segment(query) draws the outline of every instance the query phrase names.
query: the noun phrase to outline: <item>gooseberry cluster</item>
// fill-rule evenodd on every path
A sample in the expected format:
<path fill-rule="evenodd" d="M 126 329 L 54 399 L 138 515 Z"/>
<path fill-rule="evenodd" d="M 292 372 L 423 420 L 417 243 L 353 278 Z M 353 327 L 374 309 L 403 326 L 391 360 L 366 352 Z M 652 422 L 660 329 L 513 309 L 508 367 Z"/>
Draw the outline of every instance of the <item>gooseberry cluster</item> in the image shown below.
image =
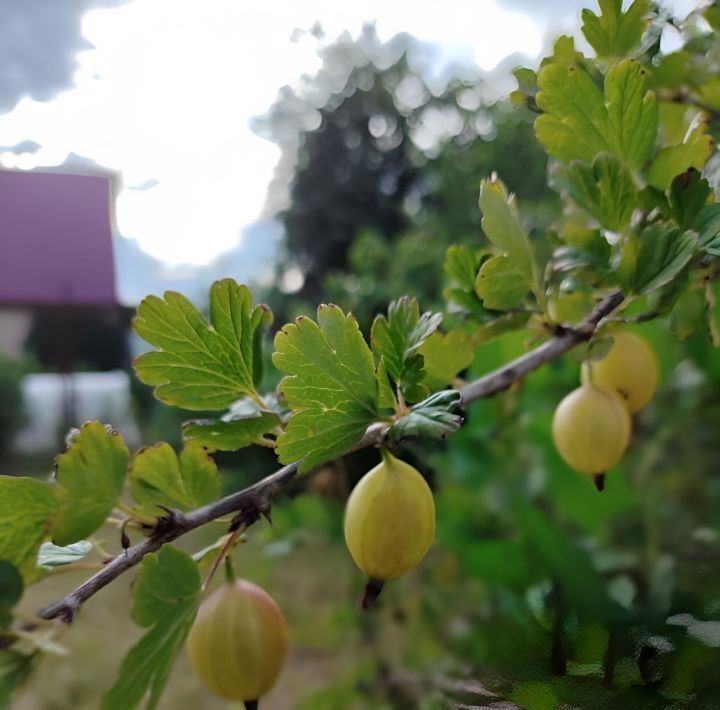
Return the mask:
<path fill-rule="evenodd" d="M 555 410 L 552 427 L 553 438 L 557 451 L 569 466 L 581 473 L 593 476 L 599 490 L 603 489 L 605 472 L 621 459 L 629 443 L 632 429 L 631 415 L 643 408 L 650 400 L 657 386 L 659 369 L 656 356 L 645 340 L 630 332 L 619 331 L 612 334 L 613 342 L 607 353 L 599 361 L 585 360 L 581 370 L 581 386 L 567 395 Z"/>
<path fill-rule="evenodd" d="M 230 577 L 205 599 L 201 605 L 187 642 L 191 664 L 196 674 L 209 690 L 229 700 L 242 701 L 246 708 L 256 708 L 260 697 L 273 686 L 282 668 L 287 651 L 287 626 L 278 605 L 263 589 L 248 581 Z M 344 527 L 347 545 L 354 562 L 369 578 L 368 588 L 376 597 L 385 582 L 403 575 L 419 564 L 432 544 L 435 533 L 435 508 L 432 493 L 424 478 L 416 469 L 382 449 L 382 461 L 362 478 L 348 499 Z"/>
<path fill-rule="evenodd" d="M 614 332 L 612 345 L 602 359 L 584 361 L 581 372 L 581 385 L 562 400 L 555 411 L 552 428 L 554 443 L 562 458 L 577 472 L 594 476 L 597 487 L 602 489 L 604 473 L 621 459 L 629 443 L 632 429 L 631 416 L 649 402 L 658 383 L 658 364 L 654 353 L 644 340 L 630 332 Z M 277 604 L 263 589 L 247 581 L 230 578 L 203 601 L 188 639 L 188 649 L 194 671 L 210 690 L 227 699 L 243 701 L 247 707 L 257 707 L 257 699 L 273 686 L 281 670 L 287 651 L 287 626 Z M 383 448 L 381 462 L 362 477 L 348 499 L 344 522 L 345 540 L 352 559 L 369 580 L 364 602 L 368 607 L 382 588 L 383 583 L 400 577 L 418 565 L 429 550 L 435 535 L 435 505 L 430 487 L 418 471 Z"/>

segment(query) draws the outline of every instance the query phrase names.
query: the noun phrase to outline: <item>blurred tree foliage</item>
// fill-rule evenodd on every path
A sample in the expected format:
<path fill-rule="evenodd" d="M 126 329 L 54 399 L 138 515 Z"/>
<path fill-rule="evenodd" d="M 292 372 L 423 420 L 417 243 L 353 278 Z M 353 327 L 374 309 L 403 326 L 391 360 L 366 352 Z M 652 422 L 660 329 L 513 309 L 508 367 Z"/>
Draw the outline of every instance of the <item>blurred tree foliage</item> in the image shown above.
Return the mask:
<path fill-rule="evenodd" d="M 291 299 L 274 290 L 265 297 L 276 314 L 292 316 L 303 310 L 302 304 L 330 300 L 353 312 L 364 325 L 398 293 L 415 295 L 428 305 L 440 305 L 442 266 L 447 245 L 476 241 L 480 226 L 477 192 L 480 179 L 497 170 L 520 197 L 536 225 L 547 225 L 560 204 L 546 184 L 547 157 L 533 135 L 530 111 L 512 109 L 507 102 L 489 103 L 493 77 L 467 71 L 434 79 L 423 70 L 431 50 L 410 36 L 400 35 L 386 44 L 380 43 L 371 25 L 356 41 L 345 38 L 323 50 L 324 67 L 302 93 L 284 92 L 257 130 L 278 142 L 284 151 L 289 173 L 285 175 L 288 203 L 281 215 L 286 234 L 279 266 L 279 275 L 293 273 L 300 287 L 289 287 Z"/>

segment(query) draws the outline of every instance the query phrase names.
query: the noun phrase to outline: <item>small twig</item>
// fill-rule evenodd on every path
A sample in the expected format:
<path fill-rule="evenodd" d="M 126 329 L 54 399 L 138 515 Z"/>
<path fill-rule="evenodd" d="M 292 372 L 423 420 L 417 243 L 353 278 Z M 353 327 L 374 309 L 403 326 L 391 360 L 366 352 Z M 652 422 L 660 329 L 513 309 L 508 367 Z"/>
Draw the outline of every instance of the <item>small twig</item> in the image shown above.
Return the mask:
<path fill-rule="evenodd" d="M 191 512 L 169 511 L 169 516 L 158 519 L 149 537 L 114 558 L 99 571 L 70 593 L 39 612 L 40 617 L 46 619 L 60 618 L 70 623 L 84 602 L 127 570 L 141 562 L 144 557 L 185 534 L 214 520 L 232 513 L 236 513 L 233 523 L 247 527 L 257 521 L 261 515 L 269 517 L 271 499 L 298 478 L 297 462 L 283 467 L 251 486 Z M 506 365 L 466 385 L 459 390 L 464 406 L 502 391 L 534 370 L 566 353 L 580 343 L 591 338 L 600 321 L 621 305 L 624 299 L 621 292 L 617 291 L 605 297 L 583 323 L 546 342 Z M 361 440 L 346 453 L 381 444 L 390 424 L 378 422 L 369 426 Z"/>

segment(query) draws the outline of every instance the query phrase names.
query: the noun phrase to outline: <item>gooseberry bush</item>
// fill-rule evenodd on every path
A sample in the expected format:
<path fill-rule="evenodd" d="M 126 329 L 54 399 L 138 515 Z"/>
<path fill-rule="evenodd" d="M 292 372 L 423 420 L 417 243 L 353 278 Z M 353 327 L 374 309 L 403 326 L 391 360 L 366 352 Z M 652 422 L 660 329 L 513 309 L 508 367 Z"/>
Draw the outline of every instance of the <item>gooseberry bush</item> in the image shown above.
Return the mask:
<path fill-rule="evenodd" d="M 131 453 L 112 424 L 91 421 L 68 433 L 67 450 L 57 456 L 52 481 L 0 476 L 0 707 L 4 707 L 85 601 L 137 565 L 131 616 L 146 632 L 128 653 L 101 704 L 105 710 L 156 707 L 177 654 L 186 644 L 198 678 L 215 694 L 255 707 L 281 672 L 287 648 L 287 624 L 270 591 L 235 576 L 231 555 L 255 523 L 271 516 L 273 496 L 324 463 L 363 447 L 378 447 L 378 465 L 363 477 L 348 499 L 344 532 L 350 556 L 368 579 L 363 604 L 371 614 L 383 586 L 420 564 L 434 540 L 436 517 L 432 491 L 421 474 L 403 460 L 403 443 L 411 439 L 438 441 L 459 430 L 468 404 L 507 389 L 532 371 L 574 350 L 581 385 L 558 403 L 550 434 L 566 464 L 602 489 L 604 473 L 622 458 L 632 439 L 633 415 L 648 403 L 660 380 L 655 354 L 642 337 L 642 322 L 664 318 L 680 339 L 704 327 L 714 345 L 720 345 L 720 179 L 712 129 L 720 116 L 720 47 L 714 31 L 720 26 L 720 8 L 713 4 L 677 22 L 647 0 L 636 0 L 623 12 L 620 0 L 600 0 L 599 11 L 584 10 L 582 31 L 595 56 L 583 55 L 570 37 L 561 37 L 537 70 L 519 69 L 513 101 L 536 112 L 535 133 L 551 158 L 548 180 L 564 201 L 563 217 L 550 230 L 530 232 L 500 176 L 479 176 L 483 235 L 474 246 L 452 246 L 446 254 L 447 313 L 423 312 L 416 299 L 401 295 L 374 322 L 367 340 L 352 315 L 333 305 L 319 305 L 316 318 L 302 317 L 276 330 L 271 362 L 284 376 L 274 392 L 263 388 L 263 354 L 274 317 L 267 307 L 255 304 L 250 289 L 227 278 L 211 285 L 207 318 L 181 293 L 148 296 L 138 307 L 133 329 L 153 348 L 133 363 L 138 378 L 165 404 L 188 411 L 217 413 L 214 418 L 187 419 L 181 452 L 159 442 Z M 220 497 L 220 475 L 211 454 L 254 446 L 272 449 L 282 467 L 244 490 Z M 54 575 L 61 568 L 95 554 L 104 564 L 93 576 L 30 619 L 15 615 L 25 587 Z M 481 345 L 504 334 L 521 330 L 534 336 L 525 355 L 471 382 L 460 379 Z M 588 619 L 621 626 L 628 613 L 597 587 L 592 598 L 581 598 L 584 587 L 569 591 Z M 184 534 L 219 519 L 227 520 L 220 539 L 191 555 L 172 544 Z M 96 544 L 96 533 L 104 524 L 117 528 L 117 547 L 110 554 Z M 660 53 L 661 34 L 671 25 L 683 40 L 676 52 Z M 524 510 L 525 529 L 541 529 L 538 511 Z M 612 684 L 612 659 L 608 650 L 604 681 Z M 557 554 L 575 554 L 567 543 Z"/>

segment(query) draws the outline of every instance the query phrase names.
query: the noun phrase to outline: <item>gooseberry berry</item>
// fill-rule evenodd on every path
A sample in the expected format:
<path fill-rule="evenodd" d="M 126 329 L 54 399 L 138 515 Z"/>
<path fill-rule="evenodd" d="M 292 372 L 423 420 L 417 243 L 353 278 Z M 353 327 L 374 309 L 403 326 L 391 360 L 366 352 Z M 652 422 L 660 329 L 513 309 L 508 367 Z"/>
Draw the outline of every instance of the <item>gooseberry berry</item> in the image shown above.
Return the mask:
<path fill-rule="evenodd" d="M 620 460 L 629 442 L 631 430 L 631 421 L 626 408 L 618 396 L 613 393 L 590 384 L 584 384 L 567 395 L 556 408 L 553 419 L 552 428 L 553 439 L 557 450 L 566 463 L 580 473 L 595 475 L 602 474 Z"/>
<path fill-rule="evenodd" d="M 229 700 L 242 701 L 252 705 L 273 686 L 282 668 L 287 650 L 287 629 L 285 620 L 276 602 L 260 587 L 246 580 L 227 580 L 203 601 L 188 637 L 187 646 L 192 666 L 196 674 L 209 690 Z"/>
<path fill-rule="evenodd" d="M 659 376 L 657 358 L 645 340 L 632 333 L 619 331 L 612 334 L 613 343 L 606 355 L 597 361 L 586 361 L 582 367 L 582 383 L 591 382 L 597 386 L 617 392 L 622 398 L 631 413 L 637 412 L 649 402 L 656 388 Z"/>
<path fill-rule="evenodd" d="M 433 541 L 435 533 L 435 508 L 432 493 L 426 481 L 416 469 L 383 450 L 381 463 L 364 475 L 349 497 L 345 513 L 344 529 L 347 546 L 355 563 L 372 580 L 388 581 L 401 576 L 416 566 L 425 556 Z"/>

